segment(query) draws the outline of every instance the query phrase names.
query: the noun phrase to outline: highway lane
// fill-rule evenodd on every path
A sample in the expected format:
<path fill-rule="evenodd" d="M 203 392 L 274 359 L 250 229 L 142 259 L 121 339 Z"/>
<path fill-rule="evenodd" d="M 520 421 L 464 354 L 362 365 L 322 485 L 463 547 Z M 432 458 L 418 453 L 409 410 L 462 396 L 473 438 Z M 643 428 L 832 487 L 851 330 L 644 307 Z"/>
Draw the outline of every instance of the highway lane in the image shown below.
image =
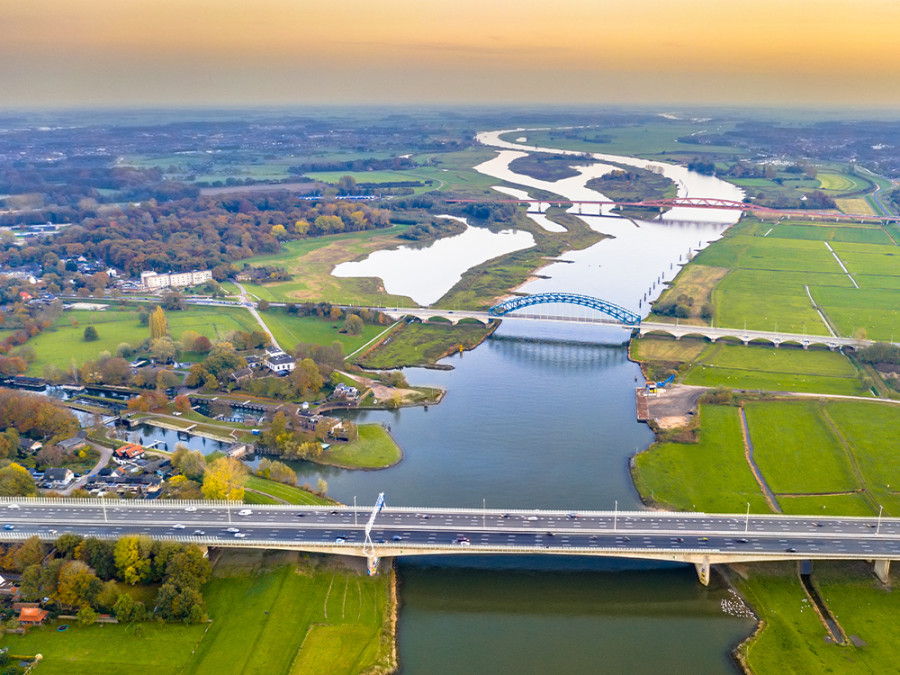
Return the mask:
<path fill-rule="evenodd" d="M 589 512 L 411 509 L 385 509 L 377 514 L 371 537 L 377 546 L 420 545 L 456 546 L 477 552 L 480 547 L 515 549 L 521 547 L 558 551 L 572 548 L 659 551 L 705 551 L 725 553 L 779 553 L 890 556 L 900 557 L 900 519 L 718 515 L 653 512 Z M 359 549 L 370 512 L 346 507 L 291 507 L 188 505 L 168 502 L 96 503 L 49 502 L 39 504 L 22 500 L 11 505 L 0 502 L 0 518 L 7 536 L 38 534 L 47 540 L 66 532 L 97 536 L 106 535 L 144 534 L 160 538 L 197 537 L 234 545 L 236 539 L 269 541 L 274 545 L 303 543 L 342 544 Z"/>

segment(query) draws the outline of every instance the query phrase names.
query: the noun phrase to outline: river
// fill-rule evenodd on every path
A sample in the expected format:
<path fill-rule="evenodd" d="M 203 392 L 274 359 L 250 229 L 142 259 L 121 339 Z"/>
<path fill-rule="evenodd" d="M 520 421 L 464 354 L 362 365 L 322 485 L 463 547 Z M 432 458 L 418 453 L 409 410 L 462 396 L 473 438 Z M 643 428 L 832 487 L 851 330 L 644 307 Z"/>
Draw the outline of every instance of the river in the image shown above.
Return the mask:
<path fill-rule="evenodd" d="M 441 405 L 395 411 L 359 412 L 356 420 L 386 424 L 405 452 L 401 464 L 378 472 L 354 472 L 299 463 L 300 482 L 327 481 L 329 494 L 346 503 L 372 504 L 378 492 L 385 491 L 388 504 L 503 508 L 636 509 L 641 507 L 628 470 L 629 457 L 652 442 L 652 432 L 635 420 L 634 387 L 642 381 L 638 367 L 627 359 L 627 333 L 614 327 L 509 321 L 477 350 L 447 358 L 451 371 L 407 369 L 409 382 L 445 387 L 447 394 Z M 692 567 L 643 562 L 579 558 L 467 556 L 401 559 L 398 563 L 400 582 L 399 656 L 403 673 L 585 673 L 734 672 L 729 649 L 752 630 L 754 622 L 722 611 L 730 596 L 715 578 L 709 588 L 700 587 Z M 542 270 L 549 277 L 525 284 L 525 291 L 552 290 L 588 293 L 638 310 L 659 293 L 663 277 L 670 280 L 690 254 L 718 237 L 735 214 L 681 213 L 660 222 L 637 222 L 582 214 L 591 227 L 614 236 Z M 478 137 L 503 149 L 496 159 L 478 169 L 523 187 L 536 187 L 532 178 L 507 173 L 510 159 L 534 148 L 511 147 L 495 133 Z M 734 186 L 689 175 L 679 176 L 680 188 L 696 196 L 734 196 Z M 583 182 L 600 170 L 593 165 L 574 178 L 544 188 L 570 199 L 585 198 Z M 409 273 L 392 292 L 406 294 L 419 280 Z"/>

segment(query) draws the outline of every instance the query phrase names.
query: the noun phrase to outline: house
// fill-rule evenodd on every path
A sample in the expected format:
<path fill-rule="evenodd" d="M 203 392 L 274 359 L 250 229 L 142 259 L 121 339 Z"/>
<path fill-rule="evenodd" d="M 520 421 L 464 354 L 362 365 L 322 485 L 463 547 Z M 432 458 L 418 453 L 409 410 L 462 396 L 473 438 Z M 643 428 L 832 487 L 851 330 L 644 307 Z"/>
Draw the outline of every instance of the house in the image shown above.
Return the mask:
<path fill-rule="evenodd" d="M 356 400 L 359 396 L 359 392 L 357 388 L 340 383 L 335 386 L 333 397 L 337 399 L 350 400 Z"/>
<path fill-rule="evenodd" d="M 42 625 L 49 615 L 49 611 L 36 607 L 21 607 L 18 619 L 19 624 L 35 625 Z"/>
<path fill-rule="evenodd" d="M 245 357 L 246 363 L 248 368 L 254 369 L 258 369 L 261 365 L 261 361 L 259 357 L 254 355 L 249 356 Z"/>
<path fill-rule="evenodd" d="M 57 443 L 57 447 L 65 452 L 73 452 L 87 446 L 86 442 L 83 438 L 77 437 L 66 439 Z"/>
<path fill-rule="evenodd" d="M 296 363 L 293 357 L 279 350 L 273 353 L 268 350 L 263 363 L 270 371 L 277 373 L 289 373 L 295 369 Z"/>
<path fill-rule="evenodd" d="M 18 592 L 18 586 L 16 582 L 10 579 L 0 576 L 0 596 L 15 596 Z"/>
<path fill-rule="evenodd" d="M 253 371 L 250 367 L 245 367 L 233 372 L 230 377 L 236 382 L 240 382 L 253 376 Z"/>
<path fill-rule="evenodd" d="M 42 449 L 43 443 L 39 441 L 35 441 L 28 438 L 19 438 L 19 447 L 21 452 L 28 454 L 33 454 Z"/>
<path fill-rule="evenodd" d="M 44 473 L 44 482 L 46 486 L 52 489 L 64 489 L 74 481 L 74 474 L 69 468 L 49 468 Z"/>
<path fill-rule="evenodd" d="M 144 454 L 144 448 L 137 444 L 129 443 L 118 448 L 114 452 L 113 460 L 120 464 L 143 458 Z"/>

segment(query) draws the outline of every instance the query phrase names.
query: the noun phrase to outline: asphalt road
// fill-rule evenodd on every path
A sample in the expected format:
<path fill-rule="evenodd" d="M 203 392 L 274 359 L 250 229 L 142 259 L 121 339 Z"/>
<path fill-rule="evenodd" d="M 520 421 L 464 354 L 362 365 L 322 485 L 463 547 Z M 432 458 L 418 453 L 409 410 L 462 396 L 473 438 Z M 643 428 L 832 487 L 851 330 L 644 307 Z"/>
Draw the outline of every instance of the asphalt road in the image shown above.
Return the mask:
<path fill-rule="evenodd" d="M 411 510 L 386 508 L 377 515 L 371 535 L 375 546 L 395 549 L 399 546 L 422 545 L 465 548 L 475 554 L 480 549 L 520 551 L 523 546 L 534 550 L 601 549 L 732 554 L 777 554 L 785 556 L 900 558 L 900 519 L 844 518 L 683 514 L 655 512 L 640 513 L 452 510 L 432 509 Z M 342 507 L 195 506 L 163 502 L 107 503 L 105 508 L 95 503 L 76 505 L 57 502 L 38 504 L 20 500 L 12 506 L 0 502 L 0 519 L 5 537 L 37 535 L 49 540 L 63 533 L 116 536 L 141 533 L 155 538 L 200 537 L 212 544 L 238 545 L 239 540 L 272 542 L 273 548 L 283 545 L 343 545 L 358 551 L 364 540 L 364 528 L 371 512 Z"/>

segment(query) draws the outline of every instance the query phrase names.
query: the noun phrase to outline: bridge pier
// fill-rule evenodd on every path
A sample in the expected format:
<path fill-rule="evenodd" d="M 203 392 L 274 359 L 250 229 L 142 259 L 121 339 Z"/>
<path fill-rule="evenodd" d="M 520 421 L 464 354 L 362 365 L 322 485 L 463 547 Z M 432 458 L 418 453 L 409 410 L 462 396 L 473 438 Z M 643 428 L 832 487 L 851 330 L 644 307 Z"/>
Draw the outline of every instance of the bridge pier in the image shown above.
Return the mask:
<path fill-rule="evenodd" d="M 710 576 L 710 569 L 711 567 L 708 555 L 699 562 L 694 563 L 700 583 L 705 586 L 709 586 Z"/>
<path fill-rule="evenodd" d="M 884 584 L 888 584 L 890 581 L 889 571 L 890 573 L 890 560 L 874 560 L 874 572 L 878 579 Z"/>

